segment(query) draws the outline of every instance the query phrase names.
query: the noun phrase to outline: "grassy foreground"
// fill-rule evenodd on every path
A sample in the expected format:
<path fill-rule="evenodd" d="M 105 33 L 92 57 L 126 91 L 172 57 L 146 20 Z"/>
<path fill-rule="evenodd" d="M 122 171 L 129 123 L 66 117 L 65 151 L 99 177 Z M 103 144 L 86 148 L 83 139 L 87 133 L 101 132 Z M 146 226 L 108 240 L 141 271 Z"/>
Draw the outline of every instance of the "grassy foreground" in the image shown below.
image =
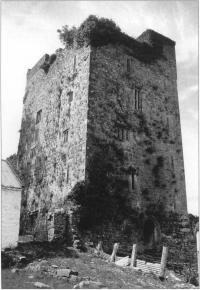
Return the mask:
<path fill-rule="evenodd" d="M 46 284 L 51 288 L 58 289 L 71 289 L 81 281 L 88 280 L 101 282 L 103 284 L 102 288 L 118 288 L 130 288 L 128 289 L 140 288 L 198 288 L 190 284 L 185 283 L 179 279 L 174 278 L 167 273 L 165 281 L 161 281 L 157 276 L 152 273 L 145 273 L 132 269 L 129 267 L 119 267 L 112 263 L 109 263 L 94 255 L 92 250 L 82 253 L 77 252 L 73 248 L 69 248 L 61 246 L 56 248 L 40 245 L 25 245 L 15 251 L 25 256 L 29 257 L 29 263 L 23 266 L 14 265 L 10 268 L 6 268 L 2 270 L 2 289 L 9 289 L 16 288 L 25 289 L 38 288 L 34 286 L 34 282 L 42 282 Z M 78 273 L 77 277 L 73 276 L 73 279 L 65 277 L 59 277 L 55 274 L 57 269 L 61 269 L 68 268 Z"/>

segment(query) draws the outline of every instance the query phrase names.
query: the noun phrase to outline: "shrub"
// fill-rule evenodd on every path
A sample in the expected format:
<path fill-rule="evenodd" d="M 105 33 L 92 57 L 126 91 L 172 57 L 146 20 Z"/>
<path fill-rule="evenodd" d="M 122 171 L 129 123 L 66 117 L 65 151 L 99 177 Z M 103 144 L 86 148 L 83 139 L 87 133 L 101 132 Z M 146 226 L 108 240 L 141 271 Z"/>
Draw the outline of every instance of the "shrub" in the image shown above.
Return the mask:
<path fill-rule="evenodd" d="M 63 26 L 61 30 L 59 29 L 56 31 L 59 33 L 59 37 L 62 43 L 67 47 L 83 47 L 81 46 L 92 44 L 96 46 L 104 44 L 104 45 L 109 43 L 112 42 L 118 42 L 118 37 L 121 32 L 120 28 L 116 25 L 114 21 L 108 19 L 102 18 L 98 18 L 94 15 L 90 15 L 79 27 L 80 28 L 72 27 L 70 30 L 67 25 Z"/>
<path fill-rule="evenodd" d="M 130 49 L 126 52 L 129 54 L 137 57 L 143 61 L 150 62 L 160 57 L 164 57 L 162 53 L 162 46 L 159 46 L 157 41 L 153 45 L 153 47 L 143 42 L 142 43 L 129 36 L 124 33 L 122 33 L 120 28 L 116 24 L 113 20 L 108 19 L 104 18 L 99 18 L 94 15 L 90 15 L 78 28 L 75 27 L 69 28 L 68 25 L 63 26 L 62 29 L 58 29 L 59 38 L 64 45 L 68 48 L 78 48 L 89 45 L 92 45 L 96 47 L 109 44 L 121 44 Z"/>
<path fill-rule="evenodd" d="M 76 185 L 67 199 L 72 202 L 73 205 L 79 216 L 79 225 L 76 225 L 81 229 L 87 229 L 92 227 L 103 223 L 108 220 L 122 220 L 130 215 L 130 210 L 126 204 L 127 198 L 120 193 L 119 187 L 113 174 L 112 173 L 115 169 L 113 165 L 116 157 L 115 149 L 106 144 L 107 145 L 101 145 L 101 149 L 97 151 L 94 155 L 90 160 L 89 164 L 88 177 L 88 182 L 86 183 L 83 182 Z"/>

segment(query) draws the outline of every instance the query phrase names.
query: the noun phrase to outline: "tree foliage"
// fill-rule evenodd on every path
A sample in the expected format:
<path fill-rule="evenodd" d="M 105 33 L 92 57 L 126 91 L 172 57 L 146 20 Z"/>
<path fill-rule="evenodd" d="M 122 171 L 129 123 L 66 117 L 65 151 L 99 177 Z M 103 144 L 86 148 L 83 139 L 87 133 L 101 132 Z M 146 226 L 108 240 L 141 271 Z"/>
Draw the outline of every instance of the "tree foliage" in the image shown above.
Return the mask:
<path fill-rule="evenodd" d="M 80 47 L 91 45 L 95 47 L 98 47 L 109 44 L 121 44 L 128 49 L 128 54 L 133 56 L 145 62 L 151 62 L 159 58 L 164 58 L 161 42 L 159 39 L 151 46 L 144 42 L 143 43 L 133 38 L 122 32 L 120 28 L 116 24 L 113 20 L 108 19 L 104 18 L 99 18 L 94 15 L 91 15 L 77 28 L 73 26 L 71 29 L 68 25 L 63 26 L 62 29 L 58 29 L 59 38 L 64 45 L 68 48 L 82 48 Z"/>
<path fill-rule="evenodd" d="M 89 163 L 89 169 L 88 174 L 89 178 L 87 183 L 83 182 L 78 183 L 71 192 L 68 197 L 68 201 L 72 201 L 74 205 L 77 205 L 77 209 L 79 213 L 80 219 L 80 228 L 83 229 L 91 228 L 92 226 L 101 224 L 105 221 L 116 221 L 121 222 L 126 218 L 130 217 L 131 210 L 127 203 L 127 197 L 122 194 L 118 184 L 116 188 L 116 180 L 114 176 L 115 169 L 114 164 L 117 164 L 114 160 L 117 154 L 110 149 L 109 150 L 109 146 L 106 146 L 94 154 Z"/>
<path fill-rule="evenodd" d="M 69 48 L 74 47 L 83 47 L 81 46 L 92 44 L 96 46 L 103 44 L 107 44 L 110 42 L 117 42 L 121 32 L 120 28 L 116 25 L 114 21 L 104 18 L 99 18 L 93 15 L 91 15 L 77 28 L 75 27 L 69 28 L 68 25 L 63 26 L 61 30 L 59 29 L 56 31 L 59 33 L 59 37 L 61 41 L 65 46 Z"/>

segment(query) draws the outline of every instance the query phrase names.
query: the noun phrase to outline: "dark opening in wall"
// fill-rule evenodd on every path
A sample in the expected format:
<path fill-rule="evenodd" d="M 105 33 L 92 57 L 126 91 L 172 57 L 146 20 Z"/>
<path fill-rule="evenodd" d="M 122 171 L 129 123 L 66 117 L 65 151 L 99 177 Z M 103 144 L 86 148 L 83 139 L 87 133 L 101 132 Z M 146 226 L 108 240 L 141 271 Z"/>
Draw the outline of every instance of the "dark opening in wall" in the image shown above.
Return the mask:
<path fill-rule="evenodd" d="M 37 112 L 36 119 L 36 124 L 38 124 L 41 120 L 42 114 L 42 110 L 40 110 Z"/>
<path fill-rule="evenodd" d="M 68 164 L 67 170 L 67 174 L 66 183 L 69 183 L 70 170 L 70 166 Z"/>
<path fill-rule="evenodd" d="M 144 225 L 143 233 L 144 237 L 144 241 L 146 244 L 149 243 L 153 242 L 154 236 L 154 228 L 155 228 L 154 224 L 152 220 L 147 220 Z"/>
<path fill-rule="evenodd" d="M 127 72 L 130 73 L 131 71 L 131 59 L 129 58 L 127 58 Z"/>
<path fill-rule="evenodd" d="M 134 91 L 135 106 L 135 110 L 138 111 L 142 111 L 142 98 L 140 92 L 141 91 L 137 88 L 135 88 Z"/>
<path fill-rule="evenodd" d="M 68 141 L 69 129 L 65 129 L 67 130 L 63 131 L 63 139 L 64 143 L 67 143 Z"/>
<path fill-rule="evenodd" d="M 35 157 L 36 155 L 36 148 L 35 147 L 31 149 L 30 157 L 31 159 Z"/>
<path fill-rule="evenodd" d="M 76 56 L 74 56 L 73 71 L 75 72 L 76 68 Z"/>
<path fill-rule="evenodd" d="M 125 128 L 119 127 L 117 127 L 117 139 L 121 141 L 129 141 L 129 130 Z"/>

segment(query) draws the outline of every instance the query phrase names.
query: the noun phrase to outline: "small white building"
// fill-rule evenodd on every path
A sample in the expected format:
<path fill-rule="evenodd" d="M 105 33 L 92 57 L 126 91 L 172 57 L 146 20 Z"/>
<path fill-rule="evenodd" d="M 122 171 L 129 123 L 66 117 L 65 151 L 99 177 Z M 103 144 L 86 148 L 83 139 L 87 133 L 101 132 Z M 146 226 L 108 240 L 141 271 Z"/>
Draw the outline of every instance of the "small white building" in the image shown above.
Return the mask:
<path fill-rule="evenodd" d="M 7 247 L 16 247 L 18 242 L 19 234 L 20 217 L 21 197 L 22 185 L 19 179 L 9 163 L 5 160 L 2 160 L 2 172 L 1 176 L 2 180 L 1 189 L 2 189 L 1 206 L 2 211 L 1 214 L 1 238 L 2 236 L 1 243 L 1 248 L 3 249 Z"/>

